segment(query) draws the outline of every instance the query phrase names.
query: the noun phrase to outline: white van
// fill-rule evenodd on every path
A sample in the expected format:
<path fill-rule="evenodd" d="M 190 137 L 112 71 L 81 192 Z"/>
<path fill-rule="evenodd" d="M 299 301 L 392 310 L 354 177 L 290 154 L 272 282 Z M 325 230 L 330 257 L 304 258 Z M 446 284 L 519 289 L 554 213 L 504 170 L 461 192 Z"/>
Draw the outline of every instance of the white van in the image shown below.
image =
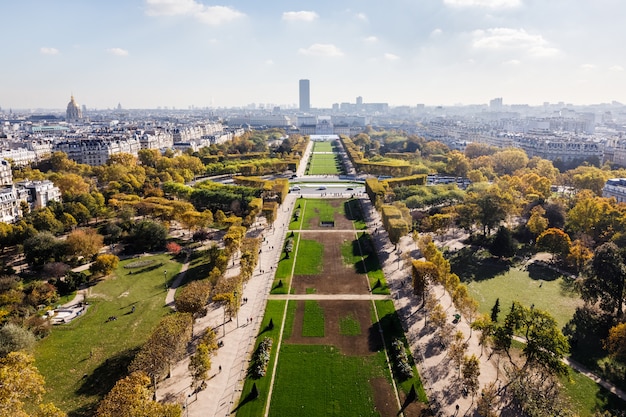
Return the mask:
<path fill-rule="evenodd" d="M 294 186 L 292 189 L 292 191 L 300 191 L 301 189 L 302 188 L 298 186 Z"/>

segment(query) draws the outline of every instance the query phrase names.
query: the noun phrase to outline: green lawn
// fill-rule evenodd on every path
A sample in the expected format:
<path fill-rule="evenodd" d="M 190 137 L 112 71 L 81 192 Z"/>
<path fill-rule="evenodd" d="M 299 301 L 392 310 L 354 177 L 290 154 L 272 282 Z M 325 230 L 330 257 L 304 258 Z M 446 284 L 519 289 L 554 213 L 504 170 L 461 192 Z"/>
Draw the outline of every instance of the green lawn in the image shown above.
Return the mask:
<path fill-rule="evenodd" d="M 242 392 L 241 398 L 237 412 L 237 417 L 253 417 L 262 416 L 267 402 L 267 395 L 269 391 L 272 371 L 276 357 L 280 330 L 282 323 L 286 300 L 269 300 L 267 304 L 264 317 L 261 326 L 261 331 L 255 345 L 255 349 L 263 338 L 268 337 L 273 339 L 273 344 L 271 352 L 266 375 L 259 379 L 246 378 Z M 255 382 L 260 394 L 255 401 L 246 401 L 246 397 L 250 392 Z M 275 327 L 271 330 L 266 328 L 271 318 Z"/>
<path fill-rule="evenodd" d="M 333 152 L 332 142 L 328 141 L 315 141 L 314 144 L 313 148 L 313 152 Z"/>
<path fill-rule="evenodd" d="M 385 343 L 389 350 L 393 339 L 398 338 L 402 340 L 406 343 L 406 339 L 404 333 L 401 323 L 394 306 L 392 300 L 377 300 L 375 303 L 379 318 L 379 325 L 382 326 Z M 427 397 L 418 372 L 414 364 L 412 365 L 414 377 L 403 381 L 397 381 L 399 386 L 406 395 L 410 392 L 411 386 L 415 386 L 419 401 L 427 402 Z M 407 353 L 412 361 L 411 353 Z"/>
<path fill-rule="evenodd" d="M 528 271 L 524 271 L 512 268 L 489 279 L 472 281 L 467 284 L 471 295 L 479 304 L 479 311 L 489 315 L 497 297 L 500 299 L 501 311 L 499 317 L 502 321 L 508 313 L 512 302 L 517 301 L 527 306 L 533 305 L 537 308 L 547 311 L 554 317 L 561 328 L 571 319 L 577 306 L 583 305 L 581 300 L 568 283 L 561 277 L 556 278 L 548 269 L 542 276 L 542 270 L 535 268 L 532 272 L 534 277 L 531 278 Z"/>
<path fill-rule="evenodd" d="M 306 172 L 309 175 L 338 175 L 341 171 L 341 163 L 337 154 L 313 153 Z"/>
<path fill-rule="evenodd" d="M 294 252 L 290 253 L 289 259 L 283 252 L 277 266 L 271 292 L 273 294 L 287 294 L 290 285 L 295 255 L 295 252 L 299 245 L 300 235 L 299 233 L 294 233 Z M 292 234 L 290 233 L 286 235 L 285 241 Z"/>
<path fill-rule="evenodd" d="M 325 334 L 325 322 L 324 311 L 316 300 L 305 300 L 304 313 L 302 329 L 302 336 L 309 337 L 323 337 Z"/>
<path fill-rule="evenodd" d="M 311 223 L 315 218 L 316 224 L 322 221 L 335 221 L 335 213 L 341 216 L 345 215 L 345 209 L 343 204 L 338 207 L 333 207 L 328 200 L 322 199 L 299 199 L 296 208 L 300 205 L 301 213 L 300 221 L 296 222 L 293 221 L 293 216 L 289 226 L 290 230 L 299 230 L 297 229 L 307 230 L 311 229 Z"/>
<path fill-rule="evenodd" d="M 374 394 L 369 380 L 376 377 L 389 378 L 382 353 L 365 357 L 342 355 L 335 347 L 322 345 L 294 345 L 284 344 L 281 350 L 269 416 L 297 416 L 301 417 L 336 416 L 380 416 L 374 409 Z"/>
<path fill-rule="evenodd" d="M 324 248 L 322 244 L 314 240 L 300 239 L 299 241 L 295 267 L 294 271 L 294 275 L 315 275 L 321 273 L 323 257 L 323 250 Z"/>
<path fill-rule="evenodd" d="M 164 305 L 165 298 L 164 271 L 168 270 L 168 278 L 174 277 L 182 266 L 171 259 L 170 255 L 165 254 L 151 257 L 156 261 L 153 265 L 137 269 L 123 269 L 124 265 L 137 259 L 122 261 L 114 275 L 90 288 L 88 299 L 90 306 L 85 315 L 68 324 L 55 327 L 50 335 L 38 343 L 35 351 L 36 365 L 46 380 L 47 393 L 46 400 L 52 402 L 65 411 L 72 412 L 72 416 L 83 416 L 92 415 L 93 407 L 112 387 L 119 378 L 124 376 L 135 351 L 148 337 L 160 319 L 171 310 Z M 117 316 L 117 321 L 105 322 L 109 316 Z M 133 305 L 137 309 L 131 314 Z"/>
<path fill-rule="evenodd" d="M 348 241 L 344 242 L 341 247 L 343 262 L 347 265 L 353 265 L 357 273 L 363 274 L 367 274 L 369 284 L 373 294 L 390 294 L 384 274 L 380 266 L 376 253 L 371 253 L 365 257 L 361 256 L 361 252 L 367 246 L 372 244 L 370 236 L 362 232 L 358 234 L 358 240 Z"/>
<path fill-rule="evenodd" d="M 580 417 L 591 417 L 596 411 L 611 410 L 622 410 L 626 409 L 626 403 L 620 400 L 614 395 L 604 388 L 587 377 L 575 371 L 570 368 L 568 376 L 560 378 L 566 395 L 570 398 L 570 405 L 572 410 Z"/>
<path fill-rule="evenodd" d="M 345 335 L 351 336 L 356 335 L 361 335 L 361 329 L 359 321 L 355 318 L 353 314 L 350 313 L 340 319 L 339 326 L 340 330 L 340 334 Z"/>
<path fill-rule="evenodd" d="M 367 228 L 367 224 L 363 216 L 361 209 L 360 204 L 358 199 L 348 199 L 344 204 L 344 211 L 348 219 L 352 220 L 353 226 L 357 230 L 364 230 Z"/>

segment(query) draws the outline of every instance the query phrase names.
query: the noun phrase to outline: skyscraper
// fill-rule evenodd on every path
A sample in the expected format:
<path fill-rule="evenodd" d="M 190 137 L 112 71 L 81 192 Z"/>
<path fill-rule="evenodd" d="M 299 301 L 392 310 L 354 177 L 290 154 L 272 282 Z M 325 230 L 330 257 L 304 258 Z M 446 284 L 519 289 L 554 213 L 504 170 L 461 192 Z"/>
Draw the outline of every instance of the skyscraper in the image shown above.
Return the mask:
<path fill-rule="evenodd" d="M 308 79 L 300 79 L 299 82 L 299 111 L 310 111 L 310 85 Z"/>

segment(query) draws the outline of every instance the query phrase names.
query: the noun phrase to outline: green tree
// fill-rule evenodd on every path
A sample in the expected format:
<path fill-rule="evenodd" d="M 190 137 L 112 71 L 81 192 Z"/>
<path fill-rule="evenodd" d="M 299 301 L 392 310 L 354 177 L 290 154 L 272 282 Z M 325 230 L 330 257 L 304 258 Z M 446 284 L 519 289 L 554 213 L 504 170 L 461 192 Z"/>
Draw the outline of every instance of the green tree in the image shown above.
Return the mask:
<path fill-rule="evenodd" d="M 516 246 L 510 231 L 506 226 L 500 226 L 497 232 L 489 249 L 492 255 L 499 257 L 509 258 L 515 255 L 516 250 Z"/>
<path fill-rule="evenodd" d="M 40 232 L 24 241 L 23 248 L 26 261 L 28 264 L 35 268 L 41 268 L 45 263 L 58 260 L 61 250 L 61 244 L 50 232 Z"/>
<path fill-rule="evenodd" d="M 35 345 L 36 340 L 34 334 L 30 331 L 12 323 L 8 323 L 0 328 L 0 357 L 6 357 L 9 353 L 19 351 L 30 351 Z"/>
<path fill-rule="evenodd" d="M 211 368 L 211 352 L 208 346 L 202 343 L 197 346 L 196 352 L 190 357 L 188 368 L 192 378 L 192 386 L 197 390 L 206 379 Z"/>
<path fill-rule="evenodd" d="M 167 235 L 167 229 L 159 222 L 147 220 L 143 220 L 134 227 L 129 238 L 129 240 L 132 244 L 135 251 L 140 252 L 158 250 L 162 250 L 165 246 Z"/>
<path fill-rule="evenodd" d="M 606 243 L 595 249 L 588 276 L 584 280 L 581 289 L 581 293 L 582 297 L 586 302 L 595 303 L 599 302 L 600 308 L 606 312 L 618 318 L 622 318 L 624 296 L 626 277 L 626 267 L 620 249 L 613 243 Z"/>
<path fill-rule="evenodd" d="M 538 249 L 546 251 L 558 256 L 561 260 L 569 253 L 571 245 L 571 239 L 564 231 L 554 228 L 549 228 L 539 235 L 536 241 L 537 247 Z"/>
<path fill-rule="evenodd" d="M 540 234 L 547 229 L 549 224 L 548 219 L 544 216 L 546 212 L 544 208 L 537 204 L 531 211 L 531 215 L 527 223 L 527 228 L 532 234 L 536 236 Z"/>

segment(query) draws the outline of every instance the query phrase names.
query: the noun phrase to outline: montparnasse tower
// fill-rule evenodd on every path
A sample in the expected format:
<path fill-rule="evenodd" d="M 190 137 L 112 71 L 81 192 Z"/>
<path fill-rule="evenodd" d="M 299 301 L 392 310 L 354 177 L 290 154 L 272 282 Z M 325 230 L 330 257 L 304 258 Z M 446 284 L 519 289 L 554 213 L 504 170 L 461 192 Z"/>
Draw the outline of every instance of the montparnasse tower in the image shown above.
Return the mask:
<path fill-rule="evenodd" d="M 74 97 L 75 96 L 71 95 L 71 99 L 67 106 L 66 113 L 66 121 L 69 122 L 76 122 L 81 120 L 82 118 L 82 112 L 80 108 L 76 102 Z"/>

